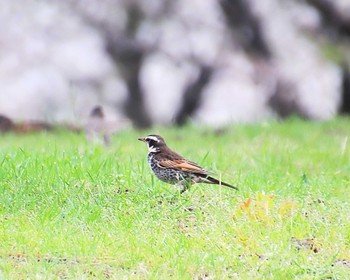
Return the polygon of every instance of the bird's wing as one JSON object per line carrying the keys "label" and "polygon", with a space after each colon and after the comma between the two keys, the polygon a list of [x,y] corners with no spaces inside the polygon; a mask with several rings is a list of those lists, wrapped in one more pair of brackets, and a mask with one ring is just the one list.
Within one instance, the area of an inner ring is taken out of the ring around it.
{"label": "bird's wing", "polygon": [[208,174],[208,172],[195,163],[184,159],[165,159],[160,161],[159,162],[159,167],[164,168],[170,168],[180,170],[182,171],[194,173],[206,175]]}

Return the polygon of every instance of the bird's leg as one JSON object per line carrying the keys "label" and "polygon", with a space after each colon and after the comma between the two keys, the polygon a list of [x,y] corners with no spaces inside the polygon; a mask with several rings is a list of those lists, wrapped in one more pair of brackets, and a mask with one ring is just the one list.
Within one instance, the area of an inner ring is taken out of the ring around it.
{"label": "bird's leg", "polygon": [[188,182],[184,180],[180,180],[178,184],[180,188],[180,194],[184,193],[185,191],[189,189],[190,184],[188,184]]}
{"label": "bird's leg", "polygon": [[180,194],[184,193],[188,188],[185,186],[187,185],[182,183],[184,182],[180,182],[179,184],[180,190]]}
{"label": "bird's leg", "polygon": [[106,132],[104,132],[103,137],[105,146],[109,146],[111,141],[110,140],[110,135]]}

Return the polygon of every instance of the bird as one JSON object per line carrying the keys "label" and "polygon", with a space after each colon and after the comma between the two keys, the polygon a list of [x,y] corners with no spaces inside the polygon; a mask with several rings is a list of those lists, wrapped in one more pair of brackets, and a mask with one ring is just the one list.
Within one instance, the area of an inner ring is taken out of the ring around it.
{"label": "bird", "polygon": [[103,107],[99,105],[93,107],[87,120],[85,127],[85,132],[87,140],[93,143],[98,144],[104,144],[106,147],[110,145],[111,141],[111,137],[121,131],[130,127],[131,123],[129,119],[124,118],[110,119],[106,118]]}
{"label": "bird", "polygon": [[180,193],[185,192],[192,184],[199,183],[203,183],[221,185],[237,190],[237,187],[210,176],[209,172],[194,162],[186,159],[169,148],[166,144],[164,139],[159,135],[152,134],[145,137],[138,138],[138,140],[145,142],[148,146],[148,163],[151,169],[157,178],[166,183],[178,185],[180,188]]}
{"label": "bird", "polygon": [[85,131],[87,139],[92,142],[98,143],[103,142],[104,145],[107,146],[110,144],[110,134],[107,129],[106,124],[105,115],[102,106],[96,105],[91,111],[85,127]]}

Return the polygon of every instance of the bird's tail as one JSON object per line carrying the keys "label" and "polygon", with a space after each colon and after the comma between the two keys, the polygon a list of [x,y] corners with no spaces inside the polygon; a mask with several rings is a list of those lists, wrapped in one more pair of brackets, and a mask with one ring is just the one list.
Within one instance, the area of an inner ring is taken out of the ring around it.
{"label": "bird's tail", "polygon": [[231,185],[220,180],[214,178],[210,176],[206,177],[206,178],[208,181],[208,183],[220,185],[226,186],[236,190],[240,190],[235,186]]}

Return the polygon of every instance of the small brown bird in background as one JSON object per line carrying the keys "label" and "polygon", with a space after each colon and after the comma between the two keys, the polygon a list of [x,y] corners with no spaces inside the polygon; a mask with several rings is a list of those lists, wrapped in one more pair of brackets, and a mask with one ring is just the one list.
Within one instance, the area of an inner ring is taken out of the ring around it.
{"label": "small brown bird in background", "polygon": [[238,188],[222,181],[214,178],[209,175],[209,172],[204,169],[197,164],[184,158],[180,155],[168,148],[163,138],[158,135],[151,135],[137,139],[148,144],[148,162],[151,169],[158,178],[166,183],[179,185],[182,193],[188,189],[191,184],[198,183],[202,183],[222,185],[238,190]]}
{"label": "small brown bird in background", "polygon": [[129,119],[118,117],[117,119],[116,116],[112,117],[106,117],[104,108],[100,105],[94,107],[91,111],[85,127],[86,136],[89,141],[97,143],[103,143],[106,147],[110,144],[112,136],[130,127],[131,123]]}
{"label": "small brown bird in background", "polygon": [[104,112],[101,106],[95,106],[91,111],[85,128],[86,136],[89,141],[94,141],[101,142],[102,137],[103,138],[103,142],[106,146],[110,144],[110,134],[107,130]]}

